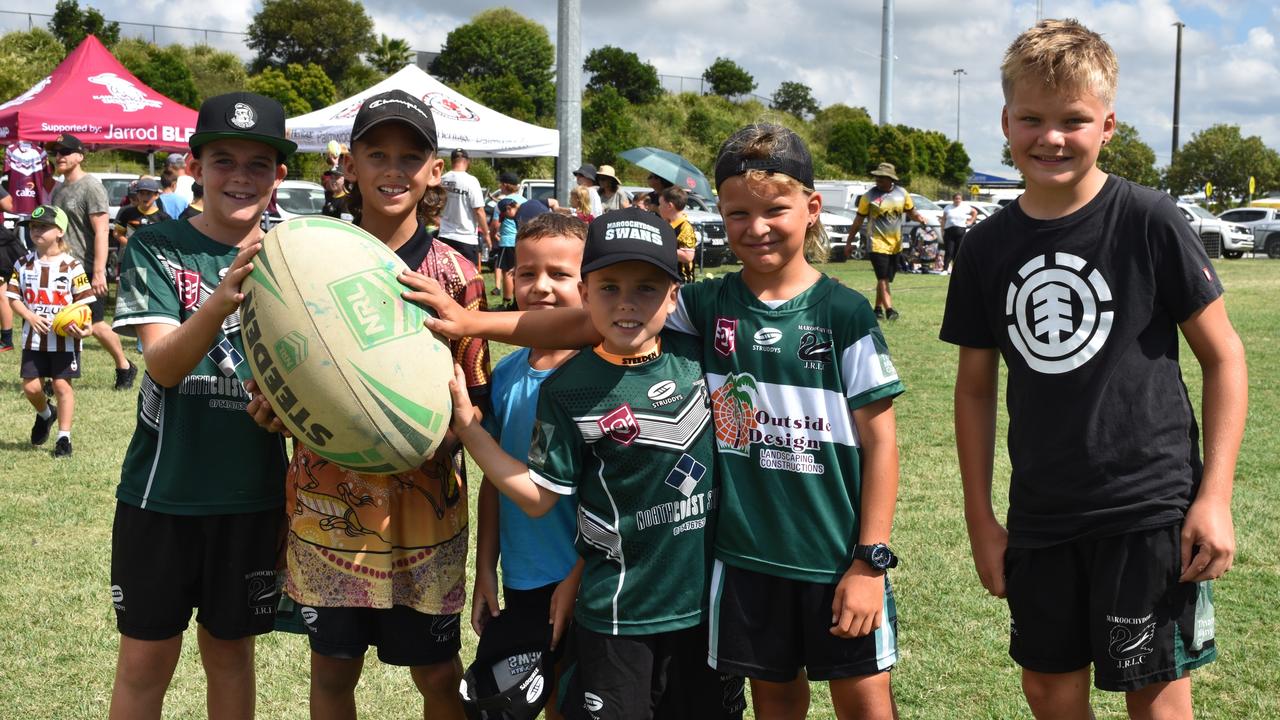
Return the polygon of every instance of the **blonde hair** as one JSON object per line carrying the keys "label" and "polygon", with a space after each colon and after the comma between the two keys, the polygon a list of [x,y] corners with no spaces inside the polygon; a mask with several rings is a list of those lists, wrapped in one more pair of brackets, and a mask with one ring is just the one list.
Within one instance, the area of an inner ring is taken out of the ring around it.
{"label": "blonde hair", "polygon": [[588,215],[591,213],[590,192],[586,187],[580,186],[576,186],[570,191],[569,198],[570,206],[576,211]]}
{"label": "blonde hair", "polygon": [[[733,134],[720,148],[718,156],[733,153],[747,159],[766,159],[774,157],[786,151],[792,142],[799,142],[792,131],[783,126],[765,122],[760,122],[745,127]],[[791,176],[778,172],[756,169],[750,169],[741,175],[755,193],[755,186],[763,185],[784,192],[799,192],[811,197],[816,191]],[[809,264],[826,262],[829,252],[829,240],[824,226],[818,221],[809,226],[806,231],[803,248],[804,257]]]}
{"label": "blonde hair", "polygon": [[1074,19],[1046,19],[1019,35],[1006,51],[1001,67],[1002,87],[1006,103],[1010,101],[1014,86],[1023,79],[1041,82],[1052,91],[1091,92],[1109,108],[1113,106],[1118,80],[1118,62],[1112,49],[1101,36]]}

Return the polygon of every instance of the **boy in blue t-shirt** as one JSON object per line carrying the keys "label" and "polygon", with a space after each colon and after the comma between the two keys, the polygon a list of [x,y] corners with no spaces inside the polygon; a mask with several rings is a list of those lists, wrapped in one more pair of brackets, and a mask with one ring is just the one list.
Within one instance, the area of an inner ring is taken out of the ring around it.
{"label": "boy in blue t-shirt", "polygon": [[[502,593],[506,610],[526,609],[547,616],[553,624],[552,647],[556,647],[572,615],[582,567],[574,542],[576,531],[576,497],[561,497],[546,515],[532,518],[486,480],[480,487],[472,627],[480,635],[488,619],[499,615],[497,565],[501,559]],[[513,273],[514,299],[520,310],[538,310],[556,307],[582,307],[578,288],[586,228],[579,219],[557,214],[544,214],[526,223],[519,232]],[[518,458],[528,457],[536,412],[539,388],[544,380],[577,351],[522,348],[503,358],[495,367],[491,380],[492,414],[485,417],[484,426],[508,454]],[[546,709],[549,718],[556,718],[554,694]]]}
{"label": "boy in blue t-shirt", "polygon": [[502,309],[512,309],[513,286],[511,273],[515,262],[515,249],[518,225],[515,210],[527,200],[519,193],[520,179],[512,172],[504,172],[499,175],[500,193],[491,220],[490,236],[497,239],[492,247],[493,253],[491,259],[495,277],[495,287],[490,294],[501,293],[503,300]]}

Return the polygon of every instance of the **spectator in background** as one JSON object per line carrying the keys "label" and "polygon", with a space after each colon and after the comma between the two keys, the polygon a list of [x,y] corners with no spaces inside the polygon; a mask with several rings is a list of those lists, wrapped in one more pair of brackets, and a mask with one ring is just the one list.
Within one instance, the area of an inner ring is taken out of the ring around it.
{"label": "spectator in background", "polygon": [[167,215],[169,219],[178,218],[190,203],[189,199],[184,198],[176,193],[176,182],[179,176],[171,167],[164,170],[159,181],[160,193],[157,200],[160,207]]}
{"label": "spectator in background", "polygon": [[[129,236],[139,228],[173,219],[158,201],[162,196],[160,184],[154,179],[145,177],[137,180],[137,190],[131,205],[120,210],[115,219],[115,231],[118,245],[121,249],[127,244]],[[107,268],[108,276],[114,279],[118,270],[116,258],[109,258]]]}
{"label": "spectator in background", "polygon": [[331,167],[325,170],[322,176],[322,183],[325,194],[325,200],[321,213],[332,218],[351,220],[353,216],[349,207],[349,196],[343,170]]}
{"label": "spectator in background", "polygon": [[959,251],[962,242],[967,229],[977,221],[977,209],[963,202],[961,193],[954,193],[952,204],[944,207],[942,222],[945,260],[944,258],[943,272],[949,274],[951,265]]}
{"label": "spectator in background", "polygon": [[657,212],[658,205],[651,203],[651,193],[646,191],[641,190],[634,193],[632,200],[633,206],[637,207],[641,209],[653,212]]}
{"label": "spectator in background", "polygon": [[185,209],[179,219],[188,220],[202,214],[204,209],[203,185],[195,182],[192,186],[193,199],[189,206]]}
{"label": "spectator in background", "polygon": [[[7,282],[15,263],[24,256],[28,251],[25,245],[15,232],[10,231],[7,227],[0,225],[0,298],[7,290]],[[12,351],[13,311],[8,301],[0,301],[0,352]],[[0,185],[0,209],[7,213],[13,213],[13,197]]]}
{"label": "spectator in background", "polygon": [[590,223],[595,216],[591,211],[591,197],[590,188],[582,186],[577,186],[570,191],[569,200],[570,207],[567,211],[568,214],[572,214],[585,223]]}
{"label": "spectator in background", "polygon": [[650,210],[658,213],[660,205],[660,195],[666,188],[673,187],[674,184],[659,176],[651,172],[647,178],[647,183],[651,189],[651,192],[647,193],[647,202]]}
{"label": "spectator in background", "polygon": [[573,174],[578,186],[586,188],[589,196],[589,214],[593,217],[602,214],[601,201],[597,185],[597,170],[595,166],[589,163],[583,163]]}
{"label": "spectator in background", "polygon": [[[167,169],[173,171],[176,177],[174,193],[188,204],[192,202],[194,198],[193,186],[195,182],[194,178],[188,174],[186,167],[187,155],[180,153],[171,153],[166,160]],[[171,216],[178,217],[178,213]]]}
{"label": "spectator in background", "polygon": [[441,177],[441,186],[447,193],[445,208],[441,216],[439,239],[463,255],[476,267],[480,266],[479,242],[482,235],[486,245],[489,245],[489,231],[485,216],[485,200],[483,191],[478,180],[468,172],[471,158],[465,149],[457,148],[450,153],[451,169]]}
{"label": "spectator in background", "polygon": [[498,202],[490,226],[491,247],[496,251],[491,257],[495,275],[495,285],[490,294],[501,294],[503,307],[513,304],[513,279],[510,272],[514,266],[517,225],[514,209],[525,202],[525,198],[520,193],[520,178],[514,173],[506,171],[499,174],[500,193],[497,198]]}
{"label": "spectator in background", "polygon": [[626,193],[620,191],[620,183],[612,166],[604,165],[597,170],[596,175],[599,186],[599,192],[601,203],[601,214],[631,206],[630,200]]}

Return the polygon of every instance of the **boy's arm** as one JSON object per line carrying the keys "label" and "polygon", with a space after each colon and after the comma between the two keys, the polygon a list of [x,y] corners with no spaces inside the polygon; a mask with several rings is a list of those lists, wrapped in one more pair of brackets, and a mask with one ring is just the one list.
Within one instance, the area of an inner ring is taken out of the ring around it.
{"label": "boy's arm", "polygon": [[534,312],[492,312],[472,311],[462,307],[436,280],[417,272],[407,271],[400,276],[401,283],[412,289],[401,294],[408,301],[430,307],[437,314],[425,321],[426,326],[433,331],[453,339],[470,336],[528,347],[552,349],[573,349],[598,344],[602,339],[591,324],[587,312],[577,308],[555,308]]}
{"label": "boy's arm", "polygon": [[957,450],[964,495],[965,516],[976,569],[983,586],[995,597],[1005,597],[1004,568],[1004,553],[1008,543],[1007,531],[996,518],[991,501],[999,355],[995,348],[974,348],[961,346],[959,350],[959,359],[954,396],[954,416]]}
{"label": "boy's arm", "polygon": [[18,315],[23,319],[25,323],[31,327],[32,331],[42,335],[47,334],[50,328],[49,322],[32,311],[27,307],[23,301],[14,297],[10,297],[9,301],[14,313]]}
{"label": "boy's arm", "polygon": [[497,490],[487,479],[482,479],[478,500],[478,523],[475,567],[476,577],[474,585],[471,623],[476,634],[480,635],[488,619],[499,616],[497,568],[500,550],[499,529],[499,506]]}
{"label": "boy's arm", "polygon": [[558,644],[572,616],[585,564],[584,558],[579,556],[571,572],[561,581],[557,585],[552,595],[549,621],[552,625],[552,638],[550,647],[553,651]]}
{"label": "boy's arm", "polygon": [[1204,469],[1199,489],[1184,519],[1181,535],[1181,582],[1194,582],[1218,578],[1231,568],[1234,559],[1235,541],[1231,505],[1235,467],[1243,433],[1248,400],[1247,371],[1243,347],[1227,316],[1224,301],[1219,297],[1181,323],[1180,328],[1202,368],[1202,420],[1204,447]]}
{"label": "boy's arm", "polygon": [[164,387],[174,387],[200,362],[221,330],[223,321],[238,308],[244,296],[240,284],[253,268],[251,261],[262,245],[256,242],[241,249],[212,295],[208,297],[197,311],[178,326],[156,323],[141,324],[137,328],[137,334],[143,345],[143,353],[147,366],[147,372],[155,382]]}
{"label": "boy's arm", "polygon": [[[891,398],[885,398],[851,411],[861,444],[862,462],[861,506],[858,511],[859,527],[858,545],[889,544],[897,494],[899,462],[896,434],[896,422]],[[870,634],[883,623],[884,571],[875,569],[862,560],[854,560],[837,586],[832,606],[832,634],[843,638],[860,637]]]}

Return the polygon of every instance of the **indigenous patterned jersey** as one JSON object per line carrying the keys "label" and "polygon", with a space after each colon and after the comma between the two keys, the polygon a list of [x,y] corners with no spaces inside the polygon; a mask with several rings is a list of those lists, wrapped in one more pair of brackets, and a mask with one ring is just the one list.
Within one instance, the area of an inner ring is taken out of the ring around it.
{"label": "indigenous patterned jersey", "polygon": [[576,620],[593,632],[616,635],[654,634],[697,626],[707,597],[711,528],[707,527],[717,500],[712,479],[713,448],[707,395],[696,341],[665,331],[659,357],[639,365],[618,365],[587,349],[574,356],[542,384],[529,459],[530,476],[537,484],[560,494],[578,493],[578,549],[586,561],[576,608]]}
{"label": "indigenous patterned jersey", "polygon": [[22,216],[29,216],[37,206],[49,202],[49,193],[45,188],[47,151],[27,141],[19,141],[6,146],[4,169],[7,178],[9,191],[13,198],[13,213]]}
{"label": "indigenous patterned jersey", "polygon": [[[8,284],[7,297],[21,301],[34,313],[52,323],[54,316],[63,308],[74,303],[90,303],[95,298],[83,266],[67,253],[46,259],[38,258],[35,252],[31,252],[14,264]],[[80,350],[80,339],[57,335],[51,328],[46,334],[34,333],[30,324],[24,324],[22,348],[36,351],[71,352]]]}
{"label": "indigenous patterned jersey", "polygon": [[866,298],[825,276],[804,292],[773,309],[757,299],[736,274],[683,286],[678,311],[667,320],[670,328],[702,336],[702,355],[711,396],[722,498],[715,544],[716,557],[730,565],[807,582],[834,583],[848,568],[858,536],[858,510],[861,506],[861,458],[851,411],[905,390],[891,361],[886,344]]}
{"label": "indigenous patterned jersey", "polygon": [[895,254],[901,251],[901,232],[904,214],[914,208],[913,200],[905,188],[897,185],[887,192],[874,187],[862,195],[857,208],[857,214],[868,217],[872,241],[871,252],[885,254]]}
{"label": "indigenous patterned jersey", "polygon": [[[442,615],[461,612],[465,599],[465,575],[468,540],[468,499],[461,446],[452,454],[439,453],[413,471],[390,475],[365,475],[330,463],[297,443],[286,481],[287,510],[289,518],[287,592],[297,603],[327,607],[362,607],[387,608],[399,604],[424,613]],[[473,309],[483,305],[484,285],[471,263],[421,229],[396,252],[409,266],[437,280],[459,304]],[[473,400],[487,394],[490,374],[486,341],[465,337],[451,344],[455,361],[464,367]]]}
{"label": "indigenous patterned jersey", "polygon": [[[257,512],[282,505],[286,459],[282,436],[262,430],[244,410],[249,397],[242,384],[251,377],[241,336],[239,311],[228,316],[201,361],[175,387],[162,387],[145,373],[139,394],[137,426],[125,457],[116,498],[130,505],[171,514],[204,515]],[[136,336],[139,325],[158,324],[177,326],[192,316],[213,292],[238,252],[236,247],[219,243],[196,230],[188,221],[178,220],[144,228],[138,231],[123,252],[114,327],[121,335]]]}

